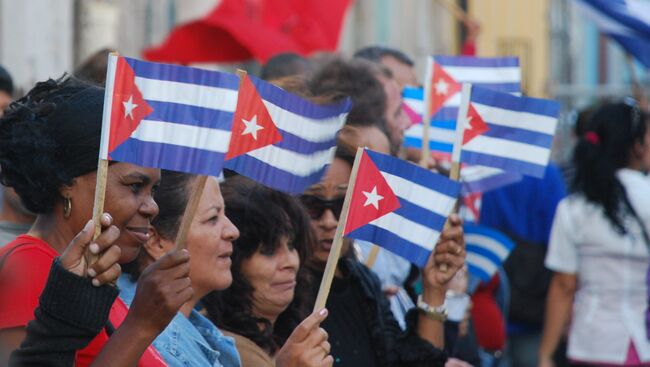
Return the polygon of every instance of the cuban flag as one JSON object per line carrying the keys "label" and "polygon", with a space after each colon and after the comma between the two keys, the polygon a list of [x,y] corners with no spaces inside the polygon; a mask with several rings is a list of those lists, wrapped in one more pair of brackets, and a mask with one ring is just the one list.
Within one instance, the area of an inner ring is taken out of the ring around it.
{"label": "cuban flag", "polygon": [[477,86],[472,86],[469,98],[469,103],[462,143],[461,162],[476,165],[488,166],[510,172],[542,178],[549,161],[553,139],[555,134],[560,107],[559,103],[549,100],[515,96],[507,93],[498,92]]}
{"label": "cuban flag", "polygon": [[199,174],[216,176],[220,174],[229,144],[233,117],[237,101],[238,79],[235,75],[181,66],[154,63],[113,55],[109,56],[100,154],[100,158],[131,163],[142,166]]}
{"label": "cuban flag", "polygon": [[480,279],[485,282],[489,281],[508,256],[516,244],[505,235],[498,231],[491,228],[470,223],[464,223],[464,232],[467,253],[466,262],[470,273],[476,276]]}
{"label": "cuban flag", "polygon": [[646,67],[650,67],[650,5],[647,1],[633,0],[575,0],[575,3],[589,19],[593,21],[602,33],[606,34],[622,46],[626,52],[632,55]]}
{"label": "cuban flag", "polygon": [[350,99],[331,105],[318,105],[285,91],[274,85],[254,77],[245,76],[240,87],[237,108],[234,118],[232,137],[225,167],[273,188],[290,193],[301,193],[308,187],[320,181],[334,154],[337,133],[343,125],[351,106]]}
{"label": "cuban flag", "polygon": [[[467,83],[507,93],[520,94],[521,73],[518,58],[512,57],[487,58],[464,56],[434,56],[429,59],[425,78],[430,81],[431,89],[431,110],[430,140],[429,145],[432,152],[449,156],[452,152],[455,134],[458,109],[460,105],[461,87],[462,83]],[[405,89],[403,97],[407,106],[422,116],[424,112],[424,103],[412,102],[416,99],[423,101],[424,92],[420,89]],[[405,132],[405,147],[422,148],[423,128],[421,124],[415,124]]]}
{"label": "cuban flag", "polygon": [[445,177],[431,172],[411,163],[386,155],[364,149],[358,167],[358,171],[351,196],[347,220],[344,229],[344,236],[367,241],[381,246],[421,267],[426,264],[442,230],[444,225],[456,202],[460,191],[460,184]]}

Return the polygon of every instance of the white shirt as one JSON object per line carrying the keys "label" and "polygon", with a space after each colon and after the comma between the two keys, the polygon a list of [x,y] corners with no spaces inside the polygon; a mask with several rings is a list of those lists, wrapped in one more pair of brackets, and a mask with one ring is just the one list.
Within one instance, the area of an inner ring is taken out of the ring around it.
{"label": "white shirt", "polygon": [[[561,201],[555,215],[546,261],[546,266],[553,271],[577,275],[577,289],[574,300],[572,322],[569,335],[568,358],[579,361],[623,364],[632,340],[642,362],[650,362],[650,347],[645,328],[645,313],[647,305],[647,290],[646,277],[650,256],[638,222],[633,218],[627,218],[625,225],[628,230],[627,235],[620,235],[604,214],[603,208],[589,202],[581,195],[574,194]],[[616,174],[624,186],[630,202],[650,233],[650,183],[641,172],[621,168]]]}

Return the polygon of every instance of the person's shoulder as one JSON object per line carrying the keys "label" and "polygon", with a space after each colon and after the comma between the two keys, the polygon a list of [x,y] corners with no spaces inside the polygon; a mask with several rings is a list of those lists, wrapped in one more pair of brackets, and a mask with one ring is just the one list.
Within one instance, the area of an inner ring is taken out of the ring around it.
{"label": "person's shoulder", "polygon": [[18,256],[20,257],[29,256],[44,256],[53,259],[58,255],[54,249],[41,239],[27,235],[21,235],[0,249],[0,259],[6,262],[10,258]]}
{"label": "person's shoulder", "polygon": [[236,347],[241,359],[242,367],[247,367],[251,366],[258,367],[274,367],[275,365],[272,357],[250,339],[237,333],[223,330],[223,334],[234,339]]}

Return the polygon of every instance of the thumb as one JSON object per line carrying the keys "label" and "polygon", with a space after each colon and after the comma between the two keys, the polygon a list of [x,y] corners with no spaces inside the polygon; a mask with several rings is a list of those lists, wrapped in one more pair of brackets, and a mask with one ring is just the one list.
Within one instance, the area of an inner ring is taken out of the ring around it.
{"label": "thumb", "polygon": [[84,255],[86,250],[91,242],[95,231],[93,220],[89,220],[82,230],[82,231],[77,234],[66,248],[60,258],[62,267],[67,270],[76,265],[80,262]]}
{"label": "thumb", "polygon": [[161,257],[151,265],[152,269],[156,269],[163,270],[172,268],[182,263],[189,261],[189,252],[185,249],[180,250],[172,251],[166,254]]}
{"label": "thumb", "polygon": [[301,342],[307,338],[313,329],[317,328],[326,318],[328,314],[328,310],[324,308],[318,311],[315,311],[309,316],[302,321],[294,330],[287,340],[287,343],[297,343]]}

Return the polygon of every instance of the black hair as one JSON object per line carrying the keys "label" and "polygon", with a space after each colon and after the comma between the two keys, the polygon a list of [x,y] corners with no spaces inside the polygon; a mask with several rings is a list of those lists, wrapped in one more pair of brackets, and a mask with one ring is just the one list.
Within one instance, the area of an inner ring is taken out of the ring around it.
{"label": "black hair", "polygon": [[262,67],[260,77],[265,80],[271,80],[289,76],[300,75],[304,75],[306,76],[310,74],[312,66],[309,60],[295,53],[280,53],[269,59]]}
{"label": "black hair", "polygon": [[[193,174],[179,172],[167,170],[161,170],[161,181],[154,195],[154,199],[159,207],[159,214],[152,220],[151,224],[156,230],[161,237],[170,240],[174,240],[178,232],[183,215],[189,199],[190,191],[189,187],[193,183],[197,176]],[[148,256],[146,251],[140,251],[138,258],[127,264],[122,264],[122,271],[130,276],[132,281],[136,282],[141,274],[142,266],[141,262],[144,257]]]}
{"label": "black hair", "polygon": [[27,209],[36,214],[50,213],[61,196],[58,190],[64,185],[71,185],[74,178],[96,170],[100,143],[104,89],[64,76],[56,80],[50,79],[44,82],[40,82],[24,97],[12,103],[0,120],[0,183],[6,186],[13,187]]}
{"label": "black hair", "polygon": [[10,95],[13,95],[14,89],[13,81],[11,76],[7,70],[2,66],[0,64],[0,91],[4,91]]}
{"label": "black hair", "polygon": [[360,58],[368,60],[379,63],[383,57],[389,56],[394,58],[400,62],[411,67],[414,66],[414,61],[403,52],[399,50],[393,48],[382,46],[376,45],[361,48],[354,53],[354,58]]}
{"label": "black hair", "polygon": [[315,95],[338,93],[342,96],[349,96],[353,104],[346,120],[346,124],[360,126],[369,126],[376,125],[385,131],[386,122],[384,117],[387,103],[383,86],[377,78],[381,71],[377,65],[369,61],[360,59],[346,60],[337,58],[317,70],[309,83],[310,90]]}
{"label": "black hair", "polygon": [[616,171],[627,166],[636,143],[643,143],[647,128],[646,119],[638,107],[625,103],[609,103],[603,105],[591,114],[585,132],[576,145],[574,152],[573,160],[576,170],[571,186],[571,192],[583,194],[587,200],[602,207],[607,218],[620,233],[626,233],[624,218],[628,215],[635,215],[634,211],[630,204],[624,187],[616,175]]}
{"label": "black hair", "polygon": [[[284,343],[294,329],[309,313],[309,275],[304,266],[315,243],[308,216],[299,201],[290,195],[265,187],[243,177],[237,176],[226,180],[222,187],[227,216],[240,231],[240,236],[233,244],[232,264],[231,269],[233,280],[232,285],[226,290],[212,292],[201,300],[209,317],[217,326],[248,338],[271,355]],[[298,251],[301,265],[297,275],[297,282],[293,300],[284,312],[280,314],[273,327],[268,319],[253,317],[252,312],[252,298],[253,288],[241,272],[241,262],[257,252],[273,254],[285,236],[289,238],[289,244]]]}

